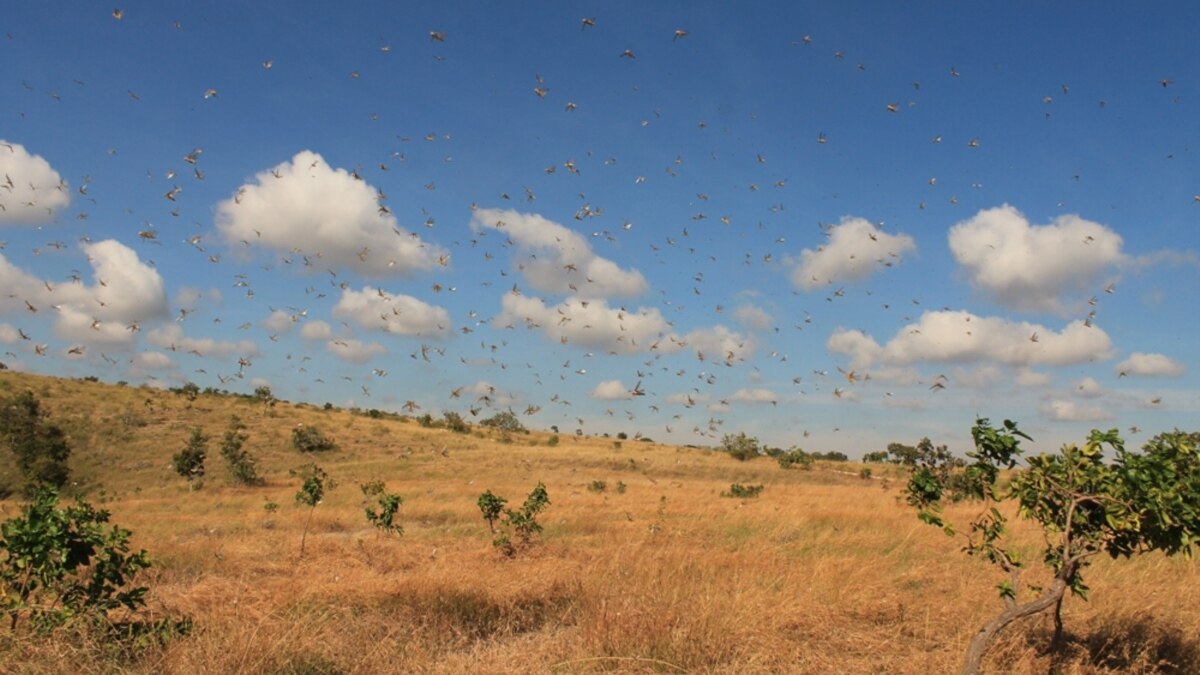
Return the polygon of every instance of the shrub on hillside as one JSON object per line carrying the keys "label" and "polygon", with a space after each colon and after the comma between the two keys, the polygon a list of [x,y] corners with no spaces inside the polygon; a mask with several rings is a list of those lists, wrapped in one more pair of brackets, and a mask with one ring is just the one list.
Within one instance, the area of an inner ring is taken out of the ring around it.
{"label": "shrub on hillside", "polygon": [[332,439],[322,433],[318,428],[306,426],[302,424],[292,429],[292,444],[298,451],[306,453],[324,452],[336,449],[336,444]]}
{"label": "shrub on hillside", "polygon": [[68,459],[70,454],[70,447],[64,431],[56,425],[48,422],[38,400],[31,391],[26,391],[0,403],[0,443],[8,447],[15,455],[17,466],[26,485],[26,490],[31,494],[41,485],[60,487],[66,483],[69,477]]}

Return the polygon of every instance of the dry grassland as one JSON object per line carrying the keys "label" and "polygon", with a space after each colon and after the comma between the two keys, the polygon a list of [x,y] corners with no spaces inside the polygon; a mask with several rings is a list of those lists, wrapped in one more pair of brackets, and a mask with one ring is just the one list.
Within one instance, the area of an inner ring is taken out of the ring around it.
{"label": "dry grassland", "polygon": [[[468,672],[955,673],[970,634],[999,609],[994,570],[959,553],[961,543],[919,523],[899,494],[904,478],[894,467],[876,467],[870,481],[857,477],[858,464],[819,464],[812,471],[784,470],[767,458],[741,463],[714,452],[641,442],[564,436],[552,447],[545,432],[514,436],[511,443],[477,431],[467,436],[414,423],[281,403],[271,409],[247,398],[207,395],[192,402],[170,392],[2,373],[0,397],[30,387],[72,439],[74,489],[107,508],[156,562],[140,581],[151,588],[148,616],[192,617],[193,633],[129,657],[78,634],[48,642],[0,632],[0,671],[22,673],[464,673]],[[1092,600],[1069,599],[1064,614],[1071,645],[1056,658],[1043,653],[1049,621],[1031,621],[1004,636],[988,658],[990,671],[1011,673],[1197,672],[1200,664],[1200,574],[1194,561],[1152,555],[1134,561],[1100,561],[1087,574]],[[488,488],[518,504],[539,480],[551,496],[541,543],[509,559],[494,550],[475,501]],[[268,484],[253,488],[231,486],[216,446],[233,413],[249,427],[248,449],[259,459]],[[315,510],[303,560],[297,555],[307,510],[293,502],[299,481],[287,471],[311,460],[321,464],[339,484]],[[380,536],[365,520],[359,483],[379,479],[405,499],[400,511],[403,537]],[[193,492],[169,465],[194,425],[212,436],[204,486]],[[290,446],[290,430],[297,424],[315,425],[337,440],[340,449],[315,457],[303,456]],[[766,485],[760,498],[739,500],[719,496],[732,482]],[[20,502],[0,501],[0,519],[14,516]],[[11,457],[0,458],[0,478],[13,479]],[[1033,553],[1040,534],[1021,531]],[[597,479],[608,483],[602,494],[586,489]]]}

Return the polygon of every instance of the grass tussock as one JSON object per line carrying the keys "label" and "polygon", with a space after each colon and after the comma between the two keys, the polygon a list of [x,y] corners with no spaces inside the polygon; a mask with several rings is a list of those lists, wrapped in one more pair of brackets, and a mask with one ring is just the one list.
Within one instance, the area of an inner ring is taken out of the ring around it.
{"label": "grass tussock", "polygon": [[[956,672],[969,635],[1000,609],[995,569],[959,553],[961,543],[919,523],[900,497],[903,475],[876,465],[872,481],[858,478],[857,467],[818,462],[811,471],[784,470],[768,458],[743,462],[701,449],[563,436],[554,446],[539,432],[509,438],[420,427],[415,421],[278,403],[270,409],[249,398],[203,394],[193,401],[168,392],[0,373],[0,394],[31,387],[71,437],[73,491],[112,511],[113,521],[134,531],[134,546],[149,548],[155,564],[139,582],[150,587],[148,618],[190,617],[191,634],[120,649],[98,632],[74,628],[46,640],[0,628],[0,660],[6,673],[348,673],[419,672],[702,673]],[[1130,561],[1099,561],[1088,571],[1092,600],[1069,599],[1065,607],[1066,641],[1050,652],[1048,619],[1030,620],[1002,637],[987,659],[991,673],[1185,673],[1200,661],[1200,573],[1195,562],[1151,556]],[[265,484],[241,487],[229,478],[213,445],[202,487],[191,491],[169,464],[193,427],[218,440],[236,413]],[[552,503],[539,517],[545,529],[537,543],[510,558],[496,549],[475,501],[487,489],[518,504],[540,480]],[[365,520],[360,484],[376,480],[401,497],[402,537],[378,532]],[[309,510],[294,503],[299,481],[288,471],[315,460],[339,483],[313,511],[303,558],[299,549]],[[293,449],[290,430],[300,424],[319,427],[336,441],[338,449],[311,456]],[[756,499],[721,498],[733,483],[765,486]],[[1040,533],[1018,529],[1030,552],[1037,551]],[[0,499],[0,519],[15,515],[20,502]],[[9,463],[0,462],[0,482],[13,480]],[[969,516],[973,505],[951,506]]]}

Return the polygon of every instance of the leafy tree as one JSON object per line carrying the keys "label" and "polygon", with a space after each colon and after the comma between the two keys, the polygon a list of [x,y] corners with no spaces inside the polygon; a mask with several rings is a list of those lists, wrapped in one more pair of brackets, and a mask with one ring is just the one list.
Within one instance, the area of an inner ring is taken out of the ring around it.
{"label": "leafy tree", "polygon": [[203,434],[200,428],[193,427],[185,448],[173,456],[173,464],[177,473],[186,478],[190,486],[195,481],[203,477],[205,471],[206,449],[208,437]]}
{"label": "leafy tree", "polygon": [[335,489],[336,484],[323,469],[314,463],[306,465],[297,470],[290,471],[292,475],[301,477],[303,481],[300,488],[295,496],[295,501],[299,504],[308,506],[310,509],[302,535],[300,556],[303,557],[307,532],[311,523],[312,516],[316,506],[321,503],[327,490]]}
{"label": "leafy tree", "polygon": [[872,451],[864,454],[862,461],[866,463],[883,463],[888,461],[888,451]]}
{"label": "leafy tree", "polygon": [[[1019,439],[1032,440],[1007,419],[1001,428],[993,428],[987,419],[978,419],[972,430],[976,450],[967,455],[973,461],[965,468],[964,492],[986,506],[963,533],[942,518],[942,499],[947,490],[947,478],[955,473],[944,469],[954,458],[936,457],[914,467],[906,490],[908,502],[917,509],[920,520],[966,538],[965,553],[980,556],[1001,569],[1007,577],[996,586],[1005,608],[982,627],[969,642],[962,672],[977,674],[984,654],[999,632],[1017,620],[1053,609],[1056,629],[1054,645],[1062,635],[1061,608],[1067,591],[1086,600],[1088,589],[1081,574],[1095,556],[1104,552],[1115,559],[1153,551],[1190,556],[1193,544],[1200,541],[1200,434],[1177,432],[1159,434],[1143,446],[1141,453],[1128,451],[1116,430],[1092,432],[1083,446],[1066,445],[1056,453],[1028,457],[1007,488],[1000,486],[1001,472],[1017,468],[1023,458]],[[1021,516],[1037,523],[1043,529],[1046,541],[1041,557],[1054,576],[1048,587],[1030,589],[1034,597],[1022,599],[1019,584],[1026,558],[1007,541],[1007,519],[997,507],[1005,501],[1015,501]]]}
{"label": "leafy tree", "polygon": [[228,428],[224,434],[220,450],[222,458],[226,461],[230,474],[237,483],[248,486],[256,486],[264,484],[264,479],[258,474],[257,461],[243,446],[248,439],[245,426],[237,416],[233,414]]}
{"label": "leafy tree", "polygon": [[79,498],[74,505],[58,508],[58,491],[52,487],[41,487],[18,517],[0,524],[0,550],[5,556],[0,562],[0,607],[8,616],[11,629],[15,630],[23,617],[38,630],[47,630],[77,618],[104,619],[109,611],[123,607],[132,611],[145,604],[146,587],[128,586],[138,571],[151,567],[147,551],[129,552],[130,531],[114,526],[108,529],[109,512],[96,509]]}
{"label": "leafy tree", "polygon": [[70,448],[64,431],[58,426],[48,422],[32,392],[28,390],[0,404],[0,442],[8,446],[15,455],[17,466],[26,483],[26,490],[32,495],[40,485],[63,486],[69,478],[69,469],[67,463],[70,453]]}
{"label": "leafy tree", "polygon": [[729,434],[725,434],[722,439],[721,445],[721,449],[732,457],[740,461],[746,461],[757,457],[762,454],[762,449],[757,438],[753,437],[749,437],[743,432],[739,432],[736,436]]}

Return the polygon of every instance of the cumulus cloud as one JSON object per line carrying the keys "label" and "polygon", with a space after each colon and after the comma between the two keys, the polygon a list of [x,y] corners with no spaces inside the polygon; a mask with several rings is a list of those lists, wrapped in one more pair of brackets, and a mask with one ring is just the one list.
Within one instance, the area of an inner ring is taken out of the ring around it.
{"label": "cumulus cloud", "polygon": [[147,332],[147,341],[156,346],[173,351],[181,351],[204,357],[225,357],[235,355],[243,358],[258,355],[258,349],[254,342],[246,340],[237,342],[216,340],[212,338],[193,338],[185,335],[182,327],[175,322]]}
{"label": "cumulus cloud", "polygon": [[1124,262],[1121,237],[1106,226],[1072,215],[1060,216],[1048,225],[1032,225],[1015,207],[1005,205],[983,211],[951,228],[948,239],[954,258],[966,273],[972,285],[1002,305],[1023,311],[1063,312],[1066,308],[1064,294],[1088,292],[1102,273]]}
{"label": "cumulus cloud", "polygon": [[683,343],[692,350],[698,359],[720,361],[728,365],[744,361],[753,355],[757,345],[751,338],[731,330],[723,325],[718,325],[713,327],[694,330],[685,335]]}
{"label": "cumulus cloud", "polygon": [[669,325],[657,309],[640,308],[635,311],[609,307],[605,300],[588,300],[572,297],[555,306],[548,306],[542,299],[521,295],[506,294],[502,299],[502,312],[493,320],[497,325],[525,326],[542,332],[553,339],[579,346],[625,354],[654,350],[673,351],[678,348],[677,343],[664,339]]}
{"label": "cumulus cloud", "polygon": [[13,265],[0,254],[0,285],[6,292],[0,296],[0,312],[18,310],[39,311],[53,308],[57,313],[54,325],[55,333],[64,339],[92,344],[121,345],[134,343],[136,326],[142,321],[159,317],[167,312],[167,303],[163,280],[156,270],[141,261],[133,250],[113,239],[94,243],[85,243],[81,247],[93,269],[93,284],[86,284],[79,280],[55,283],[36,278]]}
{"label": "cumulus cloud", "polygon": [[865,219],[848,217],[829,229],[827,244],[815,250],[807,249],[802,251],[798,260],[793,261],[791,279],[794,285],[802,290],[809,291],[834,283],[862,281],[881,268],[893,265],[903,254],[916,248],[914,240],[906,234],[887,234]]}
{"label": "cumulus cloud", "polygon": [[326,349],[340,359],[349,363],[362,364],[378,356],[386,354],[387,350],[380,344],[376,342],[365,342],[355,339],[333,339],[326,342]]}
{"label": "cumulus cloud", "polygon": [[320,320],[313,320],[305,323],[300,330],[300,334],[303,339],[310,340],[327,340],[331,338],[333,334],[332,328],[327,322]]}
{"label": "cumulus cloud", "polygon": [[169,356],[161,352],[148,351],[137,354],[132,360],[132,364],[136,369],[145,370],[160,370],[173,368],[174,364]]}
{"label": "cumulus cloud", "polygon": [[1132,375],[1152,377],[1176,377],[1182,375],[1185,369],[1183,365],[1162,354],[1135,352],[1127,358],[1114,366],[1114,371],[1119,375]]}
{"label": "cumulus cloud", "polygon": [[443,337],[450,333],[450,321],[448,313],[444,308],[432,305],[405,294],[393,295],[369,286],[364,286],[361,292],[346,288],[332,311],[334,317],[353,321],[361,327],[399,335]]}
{"label": "cumulus cloud", "polygon": [[627,400],[633,397],[629,389],[618,380],[607,380],[596,385],[591,392],[591,397],[600,400]]}
{"label": "cumulus cloud", "polygon": [[762,388],[743,388],[736,391],[728,400],[733,401],[755,404],[770,404],[775,405],[778,401],[778,396],[773,392],[768,389]]}
{"label": "cumulus cloud", "polygon": [[1019,386],[1032,387],[1037,387],[1044,386],[1050,383],[1051,379],[1049,375],[1041,372],[1035,371],[1027,367],[1021,367],[1014,376],[1014,383]]}
{"label": "cumulus cloud", "polygon": [[1101,397],[1104,393],[1102,386],[1093,378],[1089,377],[1084,377],[1075,384],[1075,394],[1080,397],[1089,399]]}
{"label": "cumulus cloud", "polygon": [[283,310],[275,309],[262,322],[264,327],[274,333],[284,333],[290,330],[294,323],[293,316]]}
{"label": "cumulus cloud", "polygon": [[640,295],[649,287],[640,271],[621,269],[615,262],[596,255],[584,236],[562,225],[536,214],[524,214],[513,210],[479,209],[474,212],[470,226],[477,231],[488,229],[494,230],[513,240],[523,258],[520,264],[521,273],[532,288],[542,293],[590,298],[623,297]]}
{"label": "cumulus cloud", "polygon": [[69,186],[42,156],[29,153],[23,145],[0,139],[0,174],[6,176],[0,186],[0,225],[37,225],[53,221],[55,212],[67,206],[70,201]]}
{"label": "cumulus cloud", "polygon": [[1086,422],[1110,420],[1113,415],[1099,406],[1082,405],[1068,400],[1051,400],[1042,407],[1042,412],[1053,421]]}
{"label": "cumulus cloud", "polygon": [[331,168],[319,154],[304,150],[289,161],[256,175],[253,181],[242,186],[234,197],[218,204],[215,225],[230,243],[245,242],[287,253],[295,251],[307,255],[309,263],[329,268],[348,268],[372,277],[403,275],[432,268],[449,260],[445,249],[422,241],[416,234],[399,227],[394,216],[381,208],[374,188],[345,170]]}
{"label": "cumulus cloud", "polygon": [[21,339],[18,329],[11,325],[6,323],[0,323],[0,343],[5,344],[15,344]]}
{"label": "cumulus cloud", "polygon": [[734,316],[737,321],[748,328],[759,330],[767,330],[771,328],[773,324],[773,317],[763,309],[754,305],[747,304],[738,307],[734,312]]}
{"label": "cumulus cloud", "polygon": [[857,330],[837,329],[825,344],[830,351],[851,356],[855,368],[865,369],[878,362],[890,365],[906,365],[918,363],[997,363],[1010,366],[1068,365],[1108,359],[1111,355],[1111,340],[1103,330],[1080,321],[1070,323],[1060,331],[1027,322],[1015,322],[999,317],[980,317],[965,311],[931,311],[923,314],[918,322],[902,328],[890,341],[881,347],[873,338]]}

